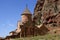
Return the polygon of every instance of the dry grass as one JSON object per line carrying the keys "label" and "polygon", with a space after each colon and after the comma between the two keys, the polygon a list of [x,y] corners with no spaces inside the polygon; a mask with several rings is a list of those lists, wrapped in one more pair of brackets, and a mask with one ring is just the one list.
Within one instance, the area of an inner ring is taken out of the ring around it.
{"label": "dry grass", "polygon": [[49,35],[40,36],[30,37],[20,38],[12,39],[15,40],[60,40],[60,35],[53,34],[55,35],[47,34]]}

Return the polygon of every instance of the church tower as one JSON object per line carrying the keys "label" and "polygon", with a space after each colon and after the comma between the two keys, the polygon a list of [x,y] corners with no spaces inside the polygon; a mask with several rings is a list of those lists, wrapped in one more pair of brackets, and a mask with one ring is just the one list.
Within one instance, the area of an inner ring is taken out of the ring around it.
{"label": "church tower", "polygon": [[22,23],[28,23],[26,22],[31,23],[32,21],[32,15],[27,6],[26,7],[24,11],[21,15],[22,15]]}

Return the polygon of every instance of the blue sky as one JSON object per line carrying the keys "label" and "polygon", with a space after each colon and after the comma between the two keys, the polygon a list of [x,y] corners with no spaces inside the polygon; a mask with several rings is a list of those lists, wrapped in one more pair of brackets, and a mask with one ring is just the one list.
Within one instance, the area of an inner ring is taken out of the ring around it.
{"label": "blue sky", "polygon": [[9,33],[9,32],[15,30],[17,27],[17,21],[20,20],[21,20],[21,14],[24,10],[26,6],[27,3],[29,10],[33,13],[35,5],[37,0],[0,0],[0,37],[4,37],[10,34]]}

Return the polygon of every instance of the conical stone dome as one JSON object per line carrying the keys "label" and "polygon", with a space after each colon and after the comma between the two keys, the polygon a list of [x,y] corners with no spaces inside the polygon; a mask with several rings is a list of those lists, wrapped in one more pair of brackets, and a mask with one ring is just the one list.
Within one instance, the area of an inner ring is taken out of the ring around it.
{"label": "conical stone dome", "polygon": [[27,14],[31,14],[30,10],[28,8],[27,6],[22,14],[23,15]]}

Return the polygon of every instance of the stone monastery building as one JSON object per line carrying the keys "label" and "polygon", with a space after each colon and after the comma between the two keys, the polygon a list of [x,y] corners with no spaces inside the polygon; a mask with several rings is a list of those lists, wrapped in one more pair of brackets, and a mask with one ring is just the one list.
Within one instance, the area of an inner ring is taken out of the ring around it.
{"label": "stone monastery building", "polygon": [[60,0],[37,0],[37,2],[35,6],[33,16],[27,7],[25,9],[21,15],[22,17],[21,21],[18,21],[18,24],[16,25],[18,25],[16,30],[12,31],[8,34],[11,34],[5,38],[13,38],[26,37],[35,36],[40,35],[44,35],[49,33],[54,34],[60,34]]}

